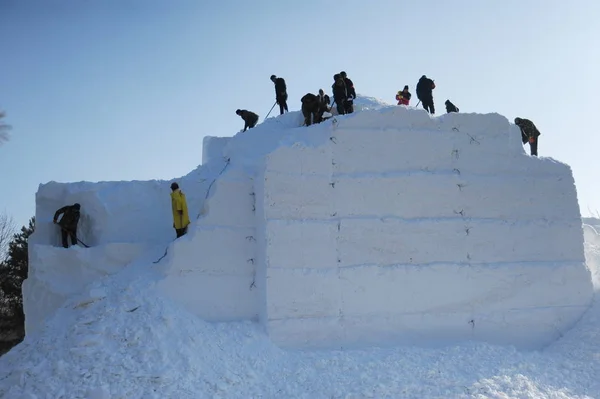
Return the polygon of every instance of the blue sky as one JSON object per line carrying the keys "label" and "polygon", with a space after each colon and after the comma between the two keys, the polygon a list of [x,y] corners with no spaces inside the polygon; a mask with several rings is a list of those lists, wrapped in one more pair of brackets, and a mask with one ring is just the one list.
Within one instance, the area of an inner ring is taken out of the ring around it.
{"label": "blue sky", "polygon": [[3,40],[0,74],[0,109],[7,111],[7,122],[13,126],[11,141],[0,147],[0,210],[10,213],[21,226],[33,215],[38,184],[50,181],[79,181],[167,179],[184,175],[201,163],[203,136],[232,136],[244,126],[235,109],[248,108],[264,117],[274,102],[274,90],[268,76],[275,74],[287,79],[291,110],[298,110],[301,95],[323,88],[329,93],[333,74],[345,69],[360,93],[393,102],[396,91],[408,84],[412,92],[419,77],[424,74],[436,80],[435,100],[439,113],[443,112],[443,101],[449,97],[463,112],[498,112],[512,120],[516,115],[533,120],[541,131],[539,153],[570,164],[574,171],[582,215],[600,209],[598,158],[600,143],[595,117],[600,101],[599,2],[595,0],[561,1],[553,0],[361,1],[208,1],[46,0],[32,1],[0,0],[0,36]]}

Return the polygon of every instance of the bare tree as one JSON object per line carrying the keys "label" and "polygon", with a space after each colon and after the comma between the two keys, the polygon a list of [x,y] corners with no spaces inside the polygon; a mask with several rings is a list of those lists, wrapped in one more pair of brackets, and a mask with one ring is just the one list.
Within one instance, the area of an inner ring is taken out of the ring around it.
{"label": "bare tree", "polygon": [[6,260],[9,245],[16,231],[14,221],[12,217],[5,213],[0,213],[0,263]]}
{"label": "bare tree", "polygon": [[9,133],[10,128],[11,130],[11,126],[7,124],[3,121],[3,118],[5,118],[6,114],[4,111],[0,111],[0,146],[5,142],[9,140],[10,136]]}

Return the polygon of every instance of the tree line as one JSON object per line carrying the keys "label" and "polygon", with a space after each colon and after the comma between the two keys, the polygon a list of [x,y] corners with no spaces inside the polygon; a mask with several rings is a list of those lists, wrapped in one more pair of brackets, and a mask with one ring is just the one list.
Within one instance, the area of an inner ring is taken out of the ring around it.
{"label": "tree line", "polygon": [[31,218],[27,226],[23,226],[17,232],[12,218],[5,214],[0,214],[0,355],[4,354],[24,339],[25,333],[25,316],[23,310],[22,283],[28,277],[28,238],[35,230],[35,217]]}

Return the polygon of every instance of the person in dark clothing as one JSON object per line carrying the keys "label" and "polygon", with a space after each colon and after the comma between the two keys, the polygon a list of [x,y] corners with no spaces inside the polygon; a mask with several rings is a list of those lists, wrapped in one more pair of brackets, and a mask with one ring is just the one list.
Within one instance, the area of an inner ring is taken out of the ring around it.
{"label": "person in dark clothing", "polygon": [[398,102],[397,106],[398,105],[404,105],[408,106],[412,95],[409,91],[409,89],[408,85],[405,85],[402,91],[398,91],[398,92],[395,98]]}
{"label": "person in dark clothing", "polygon": [[346,109],[345,104],[347,100],[348,96],[344,79],[342,78],[340,74],[334,74],[334,83],[332,86],[333,95],[337,110],[339,115],[346,115]]}
{"label": "person in dark clothing", "polygon": [[450,100],[446,100],[445,105],[447,113],[455,112],[457,113],[459,112],[459,108],[454,105]]}
{"label": "person in dark clothing", "polygon": [[301,109],[304,117],[304,124],[309,127],[312,123],[312,121],[316,121],[319,110],[319,102],[318,97],[311,93],[308,93],[302,97],[301,101],[302,105]]}
{"label": "person in dark clothing", "polygon": [[244,132],[249,128],[253,128],[257,124],[259,117],[258,115],[250,111],[237,109],[236,114],[240,116],[245,122],[245,125],[243,131]]}
{"label": "person in dark clothing", "polygon": [[345,71],[341,71],[340,75],[344,80],[346,88],[347,97],[345,103],[345,108],[346,114],[354,113],[353,101],[356,97],[356,92],[352,80],[349,79]]}
{"label": "person in dark clothing", "polygon": [[530,146],[530,153],[533,157],[538,155],[537,149],[538,147],[538,138],[541,134],[537,128],[531,120],[525,119],[517,117],[514,121],[516,125],[520,128],[522,135],[522,140],[523,144],[529,142]]}
{"label": "person in dark clothing", "polygon": [[[65,206],[57,210],[54,215],[53,220],[54,223],[59,225],[61,229],[62,243],[64,248],[68,248],[68,237],[70,236],[72,245],[76,245],[78,240],[77,237],[77,227],[80,216],[80,206],[79,202],[74,204]],[[63,216],[59,222],[57,221],[61,213]]]}
{"label": "person in dark clothing", "polygon": [[330,111],[329,104],[330,106],[330,97],[324,93],[323,89],[319,89],[319,95],[317,96],[318,106],[318,110],[316,118],[315,123],[319,123],[326,119],[323,118],[324,113]]}
{"label": "person in dark clothing", "polygon": [[426,75],[423,75],[418,82],[416,87],[416,91],[418,99],[422,102],[423,108],[430,113],[434,115],[435,111],[432,90],[435,89],[435,85],[434,81],[426,77]]}
{"label": "person in dark clothing", "polygon": [[284,79],[280,77],[276,77],[276,75],[271,75],[270,80],[275,83],[276,101],[278,105],[279,103],[280,109],[280,115],[284,114],[284,111],[288,113],[287,99],[288,97],[286,84]]}

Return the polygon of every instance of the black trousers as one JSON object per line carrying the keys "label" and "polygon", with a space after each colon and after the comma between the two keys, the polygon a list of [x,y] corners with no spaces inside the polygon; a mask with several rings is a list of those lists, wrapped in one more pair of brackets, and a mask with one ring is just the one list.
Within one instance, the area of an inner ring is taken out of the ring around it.
{"label": "black trousers", "polygon": [[77,243],[77,234],[76,229],[74,230],[70,230],[63,228],[61,228],[62,243],[64,248],[68,248],[69,247],[68,242],[68,237],[70,236],[72,244],[72,245],[76,245]]}
{"label": "black trousers", "polygon": [[187,225],[185,228],[179,229],[175,229],[176,231],[176,237],[178,238],[186,234],[187,232]]}
{"label": "black trousers", "polygon": [[538,148],[538,140],[536,137],[533,142],[529,142],[530,146],[530,154],[533,156],[537,156],[538,154],[537,150]]}
{"label": "black trousers", "polygon": [[433,98],[427,98],[423,100],[422,101],[422,105],[425,110],[431,114],[434,114],[435,112]]}
{"label": "black trousers", "polygon": [[279,104],[280,110],[280,115],[284,114],[284,111],[288,111],[287,99],[287,95],[283,96],[277,97],[277,103]]}
{"label": "black trousers", "polygon": [[353,102],[351,101],[346,100],[344,103],[345,112],[346,114],[350,114],[354,112]]}

